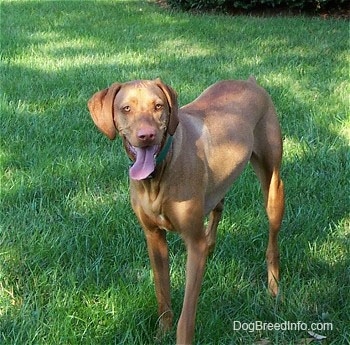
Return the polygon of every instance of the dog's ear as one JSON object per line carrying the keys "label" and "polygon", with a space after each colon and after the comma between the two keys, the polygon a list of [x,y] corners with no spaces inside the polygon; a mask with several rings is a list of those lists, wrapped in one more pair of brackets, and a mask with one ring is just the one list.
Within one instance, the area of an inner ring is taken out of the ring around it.
{"label": "dog's ear", "polygon": [[170,111],[170,115],[167,133],[168,131],[169,135],[173,135],[175,132],[179,122],[178,115],[178,108],[177,95],[175,91],[169,86],[165,84],[158,78],[155,81],[156,85],[162,90],[166,97],[169,105]]}
{"label": "dog's ear", "polygon": [[117,93],[120,89],[122,84],[118,83],[114,83],[108,88],[100,91],[96,93],[92,96],[88,102],[88,107],[93,120],[96,126],[111,140],[115,139],[116,135],[116,129],[113,117],[113,105],[114,99]]}

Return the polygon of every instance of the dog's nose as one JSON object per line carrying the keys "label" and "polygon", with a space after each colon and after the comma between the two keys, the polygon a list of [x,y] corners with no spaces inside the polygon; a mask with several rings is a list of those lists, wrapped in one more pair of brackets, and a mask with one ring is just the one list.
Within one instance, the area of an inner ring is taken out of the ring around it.
{"label": "dog's nose", "polygon": [[144,127],[139,130],[137,134],[138,139],[145,142],[153,142],[156,136],[156,130],[152,127]]}

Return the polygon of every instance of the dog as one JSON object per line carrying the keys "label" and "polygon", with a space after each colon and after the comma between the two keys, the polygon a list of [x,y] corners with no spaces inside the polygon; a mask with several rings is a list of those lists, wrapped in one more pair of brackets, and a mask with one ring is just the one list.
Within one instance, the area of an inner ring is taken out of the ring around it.
{"label": "dog", "polygon": [[[274,297],[278,293],[279,265],[278,235],[284,212],[284,190],[280,172],[282,153],[281,131],[272,100],[266,91],[258,85],[253,76],[246,81],[220,81],[209,87],[195,100],[179,109],[176,92],[158,78],[154,80],[139,80],[123,83],[114,83],[110,87],[94,94],[88,102],[88,107],[95,125],[112,141],[118,133],[121,137],[126,153],[132,162],[129,172],[130,180],[130,194],[132,207],[145,233],[150,261],[154,275],[155,289],[158,305],[160,331],[165,332],[171,328],[173,316],[171,305],[168,248],[166,238],[166,231],[177,231],[184,241],[187,251],[185,292],[182,310],[178,323],[176,337],[177,344],[191,344],[194,336],[197,303],[208,253],[214,248],[217,228],[223,211],[225,195],[233,182],[241,173],[246,165],[250,161],[261,184],[269,223],[269,235],[266,257],[268,277],[268,289]],[[206,228],[203,223],[208,214],[209,218]]]}

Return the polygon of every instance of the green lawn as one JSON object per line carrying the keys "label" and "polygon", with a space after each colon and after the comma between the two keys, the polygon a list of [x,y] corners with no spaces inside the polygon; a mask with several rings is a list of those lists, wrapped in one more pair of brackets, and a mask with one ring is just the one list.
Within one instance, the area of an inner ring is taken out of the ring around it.
{"label": "green lawn", "polygon": [[[285,150],[283,168],[286,191],[286,213],[280,238],[283,300],[275,302],[267,295],[264,256],[267,238],[267,226],[258,183],[249,167],[227,196],[226,210],[219,231],[216,252],[209,258],[198,309],[195,344],[253,344],[267,338],[271,344],[297,344],[309,336],[306,331],[234,330],[234,322],[276,322],[332,323],[333,331],[315,331],[328,337],[321,344],[350,344],[350,282],[349,179],[349,47],[348,24],[345,20],[296,17],[276,18],[233,17],[214,15],[194,15],[172,12],[146,1],[6,1],[1,2],[1,198],[0,269],[0,343],[8,345],[125,344],[154,344],[157,324],[156,303],[144,236],[129,206],[128,183],[128,161],[118,140],[110,142],[95,128],[85,104],[93,93],[116,81],[160,77],[178,91],[180,104],[190,102],[207,86],[220,79],[246,79],[251,73],[270,92],[276,105],[282,126]],[[183,297],[185,250],[177,234],[170,234],[172,293],[176,321],[180,312]],[[175,329],[161,343],[174,344]]]}

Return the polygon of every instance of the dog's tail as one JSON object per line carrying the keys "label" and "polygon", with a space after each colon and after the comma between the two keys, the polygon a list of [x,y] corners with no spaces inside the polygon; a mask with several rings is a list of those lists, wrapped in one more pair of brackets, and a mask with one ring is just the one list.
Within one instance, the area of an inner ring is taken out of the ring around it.
{"label": "dog's tail", "polygon": [[248,78],[248,82],[255,84],[257,84],[256,78],[252,75]]}

